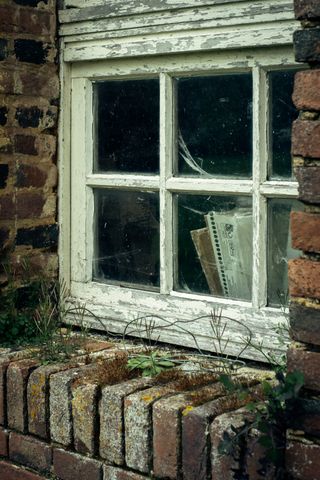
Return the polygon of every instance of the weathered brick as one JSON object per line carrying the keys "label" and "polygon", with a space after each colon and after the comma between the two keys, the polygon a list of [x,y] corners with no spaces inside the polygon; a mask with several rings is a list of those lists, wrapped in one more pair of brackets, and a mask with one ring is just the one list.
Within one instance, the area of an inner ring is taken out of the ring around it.
{"label": "weathered brick", "polygon": [[9,171],[9,167],[8,164],[0,164],[0,189],[1,189],[5,188],[7,183]]}
{"label": "weathered brick", "polygon": [[320,69],[316,70],[310,70],[296,73],[295,77],[293,97],[293,101],[298,110],[320,110]]}
{"label": "weathered brick", "polygon": [[36,155],[39,153],[38,152],[35,145],[36,137],[32,135],[16,135],[14,139],[14,149],[16,153],[24,154],[29,155]]}
{"label": "weathered brick", "polygon": [[30,128],[35,128],[39,126],[42,115],[43,117],[43,112],[36,106],[32,106],[34,107],[23,107],[17,108],[15,117],[17,120],[20,127],[25,128],[32,127]]}
{"label": "weathered brick", "polygon": [[303,259],[289,260],[289,284],[290,294],[293,296],[303,297],[320,298],[320,262]]}
{"label": "weathered brick", "polygon": [[81,385],[73,390],[72,395],[72,410],[73,422],[74,444],[75,450],[81,453],[95,455],[97,452],[97,439],[96,435],[97,431],[98,396],[100,388],[96,384],[88,384],[86,385]]}
{"label": "weathered brick", "polygon": [[[45,65],[38,69],[36,73],[32,71],[29,72],[24,70],[16,72],[15,93],[24,95],[41,96],[56,99],[59,95],[59,81],[57,73],[57,67],[54,65]],[[0,81],[1,79],[1,75],[5,77],[2,82],[5,80],[7,90],[11,86],[12,80],[11,76],[4,73],[0,74]],[[1,85],[0,90],[1,92]]]}
{"label": "weathered brick", "polygon": [[302,344],[295,344],[289,348],[287,352],[287,367],[289,372],[297,371],[302,373],[304,377],[304,384],[305,388],[306,388],[318,391],[320,390],[320,379],[319,375],[320,367],[320,352],[309,350]]}
{"label": "weathered brick", "polygon": [[0,456],[5,457],[9,456],[8,455],[8,446],[9,432],[6,430],[0,427]]}
{"label": "weathered brick", "polygon": [[9,228],[3,227],[5,228],[0,228],[0,252],[4,250],[7,247],[9,238],[10,232]]}
{"label": "weathered brick", "polygon": [[320,345],[320,305],[307,306],[301,305],[291,301],[290,310],[290,334],[291,338],[300,342],[310,343]]}
{"label": "weathered brick", "polygon": [[7,48],[8,44],[7,40],[3,39],[0,39],[0,61],[2,61],[6,59],[8,55],[8,50]]}
{"label": "weathered brick", "polygon": [[288,427],[293,430],[303,431],[305,434],[320,438],[320,397],[313,396],[313,398],[307,398],[301,397],[294,399],[287,403],[287,415]]}
{"label": "weathered brick", "polygon": [[4,195],[0,196],[0,218],[3,220],[7,220],[14,219],[15,211],[16,213],[15,205],[13,199],[13,195],[11,194],[7,194],[9,195]]}
{"label": "weathered brick", "polygon": [[23,433],[27,431],[27,384],[28,378],[33,369],[37,366],[37,361],[29,359],[31,360],[20,360],[9,364],[7,371],[7,410],[8,426]]}
{"label": "weathered brick", "polygon": [[21,467],[17,466],[5,461],[0,461],[0,478],[4,480],[46,480],[46,478],[30,471],[28,471]]}
{"label": "weathered brick", "polygon": [[27,39],[18,39],[14,41],[14,50],[16,59],[22,62],[26,62],[39,65],[43,64],[47,61],[49,49],[42,41],[39,41]]}
{"label": "weathered brick", "polygon": [[19,9],[19,29],[18,33],[22,34],[26,33],[41,36],[46,36],[49,41],[50,34],[54,35],[55,31],[54,12],[51,12],[38,9],[37,10],[23,9]]}
{"label": "weathered brick", "polygon": [[8,33],[12,33],[16,31],[17,31],[17,27],[19,24],[19,10],[16,8],[7,4],[8,5],[0,5],[0,30],[2,34]]}
{"label": "weathered brick", "polygon": [[107,465],[104,465],[103,469],[104,475],[103,480],[151,480],[151,478],[149,477],[143,476],[134,472],[128,471],[123,470],[119,468]]}
{"label": "weathered brick", "polygon": [[310,29],[299,30],[295,31],[293,37],[294,42],[295,58],[297,62],[313,63],[320,62],[320,28],[308,28]]}
{"label": "weathered brick", "polygon": [[123,403],[125,397],[140,390],[147,388],[153,381],[147,377],[141,379],[135,379],[115,385],[109,385],[103,388],[101,398],[99,409],[100,417],[100,456],[109,462],[118,465],[124,465],[124,440],[123,417]]}
{"label": "weathered brick", "polygon": [[127,465],[132,469],[147,473],[151,468],[152,455],[151,434],[152,430],[151,409],[153,403],[165,395],[175,393],[175,385],[173,383],[158,387],[153,387],[144,391],[135,393],[125,398],[124,405],[125,433],[125,456]]}
{"label": "weathered brick", "polygon": [[313,252],[320,252],[320,214],[315,214],[303,212],[291,212],[291,230],[292,244],[293,248],[299,249],[304,251]]}
{"label": "weathered brick", "polygon": [[46,199],[44,195],[42,194],[30,192],[18,192],[16,199],[16,208],[17,214],[19,219],[30,218],[37,218],[41,216]]}
{"label": "weathered brick", "polygon": [[[240,436],[236,436],[238,431],[239,433],[244,429],[245,421],[248,417],[248,412],[243,409],[237,411],[223,414],[215,418],[210,427],[211,449],[211,480],[232,480],[238,476],[241,478],[241,472],[243,475],[243,470],[244,466],[241,461],[240,457],[241,453]],[[228,454],[220,454],[220,450],[219,450],[222,440],[226,434],[235,440],[232,451]]]}
{"label": "weathered brick", "polygon": [[289,440],[287,444],[286,455],[286,468],[288,473],[291,474],[294,479],[309,480],[319,480],[320,464],[320,445],[313,444],[310,442],[302,442],[298,440]]}
{"label": "weathered brick", "polygon": [[[7,94],[14,93],[14,76],[13,71],[9,70],[3,66],[1,67],[0,65],[0,93],[5,93]],[[0,60],[1,58],[1,40],[0,42]]]}
{"label": "weathered brick", "polygon": [[300,20],[307,19],[312,20],[319,19],[320,17],[320,5],[318,0],[294,0],[294,4],[295,14],[296,18]]}
{"label": "weathered brick", "polygon": [[24,6],[36,7],[43,8],[42,5],[44,6],[48,4],[48,0],[14,0],[14,3]]}
{"label": "weathered brick", "polygon": [[16,245],[30,245],[34,248],[46,248],[50,247],[57,246],[58,236],[58,227],[57,223],[52,225],[48,225],[42,226],[26,229],[18,229],[16,239]]}
{"label": "weathered brick", "polygon": [[19,165],[17,172],[16,187],[42,187],[45,185],[47,178],[47,172],[42,168],[36,165],[21,164],[23,165]]}
{"label": "weathered brick", "polygon": [[22,435],[15,432],[11,432],[9,438],[9,456],[12,461],[23,465],[24,466],[29,467],[42,473],[49,473],[51,468],[52,458],[52,447],[30,436]]}
{"label": "weathered brick", "polygon": [[320,121],[297,120],[293,123],[292,132],[292,153],[295,155],[300,155],[306,157],[316,158],[320,158]]}
{"label": "weathered brick", "polygon": [[[277,476],[274,463],[268,458],[268,453],[265,448],[259,442],[261,435],[259,431],[255,429],[251,429],[245,437],[245,450],[246,448],[244,463],[244,474],[243,478],[246,478],[248,480],[274,480]],[[284,456],[284,450],[283,453]]]}
{"label": "weathered brick", "polygon": [[299,200],[309,203],[320,204],[320,167],[315,166],[309,167],[300,167],[295,169],[295,173],[297,180],[299,184]]}
{"label": "weathered brick", "polygon": [[98,461],[73,453],[60,449],[54,449],[53,454],[53,473],[58,476],[62,480],[101,480],[102,476],[102,463]]}

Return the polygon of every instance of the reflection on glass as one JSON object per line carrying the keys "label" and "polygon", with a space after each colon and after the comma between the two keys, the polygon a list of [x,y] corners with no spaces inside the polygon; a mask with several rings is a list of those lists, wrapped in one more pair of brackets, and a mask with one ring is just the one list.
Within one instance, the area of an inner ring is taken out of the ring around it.
{"label": "reflection on glass", "polygon": [[178,114],[178,173],[184,175],[195,175],[231,177],[250,177],[252,172],[252,81],[251,74],[236,74],[230,75],[186,78],[177,78]]}
{"label": "reflection on glass", "polygon": [[96,83],[94,87],[94,93],[96,116],[96,128],[97,136],[95,140],[96,147],[95,158],[95,171],[103,171],[149,173],[157,173],[159,169],[159,81],[154,79],[144,80],[109,81]]}
{"label": "reflection on glass", "polygon": [[250,197],[238,196],[211,196],[178,194],[176,199],[178,206],[178,277],[176,287],[180,290],[228,297],[247,300],[251,300],[252,282],[252,203]]}
{"label": "reflection on glass", "polygon": [[294,106],[291,97],[292,96],[295,71],[269,72],[271,92],[271,99],[272,103],[271,107],[272,113],[271,119],[272,125],[272,161],[271,178],[290,178],[292,174],[291,163],[291,131],[292,123],[297,117],[298,112]]}
{"label": "reflection on glass", "polygon": [[117,191],[102,189],[96,189],[95,194],[95,252],[93,264],[94,279],[100,281],[111,281],[150,286],[159,286],[159,202],[157,193],[134,192],[128,191]]}
{"label": "reflection on glass", "polygon": [[301,210],[301,205],[298,201],[289,199],[271,199],[268,203],[268,219],[269,223],[268,232],[268,304],[272,306],[286,305],[288,298],[288,260],[299,256],[300,251],[296,250],[291,247],[290,223],[290,214],[291,210]]}

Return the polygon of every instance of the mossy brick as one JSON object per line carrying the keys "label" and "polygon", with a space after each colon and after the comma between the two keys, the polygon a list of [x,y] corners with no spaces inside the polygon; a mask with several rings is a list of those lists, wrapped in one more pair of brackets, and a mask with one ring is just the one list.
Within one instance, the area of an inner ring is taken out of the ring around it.
{"label": "mossy brick", "polygon": [[49,47],[41,41],[39,41],[28,39],[18,39],[14,41],[14,51],[16,59],[20,61],[39,65],[44,64],[47,60],[48,53],[49,51]]}
{"label": "mossy brick", "polygon": [[320,213],[316,214],[304,212],[291,212],[290,222],[291,224],[291,229],[292,247],[296,249],[302,250],[308,252],[320,252]]}
{"label": "mossy brick", "polygon": [[4,106],[2,107],[0,107],[0,126],[2,126],[6,125],[8,116],[8,108]]}
{"label": "mossy brick", "polygon": [[9,172],[9,168],[8,164],[0,164],[0,189],[1,189],[5,188],[7,183]]}
{"label": "mossy brick", "polygon": [[320,158],[320,121],[316,120],[297,120],[293,123],[292,132],[292,151],[293,155],[314,158]]}
{"label": "mossy brick", "polygon": [[299,167],[295,169],[295,175],[297,179],[298,183],[299,199],[300,200],[306,203],[315,204],[320,204],[320,166],[309,166],[307,167]]}
{"label": "mossy brick", "polygon": [[151,478],[149,477],[143,476],[137,473],[131,471],[127,471],[120,468],[118,468],[113,466],[105,465],[103,467],[103,474],[104,472],[103,480],[151,480]]}
{"label": "mossy brick", "polygon": [[54,224],[50,225],[47,225],[30,228],[17,229],[16,244],[19,245],[30,245],[34,248],[45,248],[57,246],[58,236],[58,224]]}
{"label": "mossy brick", "polygon": [[99,385],[93,384],[87,384],[85,385],[81,385],[73,390],[72,395],[72,413],[74,442],[74,447],[77,452],[85,454],[96,455],[98,446],[97,442],[98,410],[98,398],[100,391]]}
{"label": "mossy brick", "polygon": [[38,365],[38,361],[31,359],[24,359],[26,360],[21,360],[10,363],[7,369],[7,419],[9,427],[23,433],[27,432],[27,425],[28,421],[27,416],[27,382],[30,374]]}
{"label": "mossy brick", "polygon": [[289,288],[291,296],[320,299],[320,262],[306,259],[295,259],[289,261]]}
{"label": "mossy brick", "polygon": [[93,459],[60,449],[54,449],[53,454],[53,474],[59,477],[60,480],[102,480],[102,463]]}
{"label": "mossy brick", "polygon": [[[244,408],[217,416],[213,421],[210,427],[211,451],[211,480],[234,480],[234,478],[244,478],[243,475],[244,465],[241,458],[241,436],[236,434],[242,431],[246,422],[250,418],[250,414]],[[221,454],[220,448],[222,440],[227,435],[233,439],[233,446],[231,452],[227,454]]]}
{"label": "mossy brick", "polygon": [[23,435],[15,432],[11,432],[9,438],[9,458],[14,462],[31,468],[45,474],[50,472],[52,460],[52,447],[49,445],[31,436]]}
{"label": "mossy brick", "polygon": [[49,382],[50,376],[56,373],[65,371],[71,368],[75,368],[85,364],[85,358],[79,359],[62,364],[46,365],[41,366],[32,372],[29,378],[27,388],[28,420],[28,428],[29,432],[41,438],[48,439],[50,434],[49,427]]}
{"label": "mossy brick", "polygon": [[299,62],[315,64],[320,62],[320,28],[309,28],[302,30],[296,30],[293,35],[294,48],[296,61]]}
{"label": "mossy brick", "polygon": [[145,389],[152,385],[152,378],[142,378],[140,379],[134,379],[114,385],[107,385],[102,388],[101,397],[99,408],[100,422],[100,448],[99,453],[101,457],[109,463],[119,465],[124,465],[124,434],[125,436],[123,421],[123,406],[125,397],[131,394]]}
{"label": "mossy brick", "polygon": [[48,480],[48,477],[41,476],[26,469],[20,466],[15,465],[6,461],[0,461],[0,478],[4,480]]}
{"label": "mossy brick", "polygon": [[292,339],[297,341],[302,342],[318,345],[320,345],[320,305],[317,304],[313,305],[301,305],[298,303],[292,301],[290,305],[290,335]]}
{"label": "mossy brick", "polygon": [[8,448],[9,434],[8,430],[5,429],[0,427],[0,456],[3,457],[7,457],[9,452]]}
{"label": "mossy brick", "polygon": [[298,20],[311,20],[313,21],[317,19],[320,19],[320,4],[318,0],[294,0],[294,5],[295,15]]}
{"label": "mossy brick", "polygon": [[151,439],[152,429],[152,419],[151,412],[152,404],[157,400],[166,395],[173,394],[176,392],[177,385],[173,382],[166,385],[153,387],[144,391],[135,393],[125,398],[124,403],[125,440],[125,453],[126,463],[130,468],[147,474],[152,467],[152,443]]}
{"label": "mossy brick", "polygon": [[304,380],[304,388],[320,392],[320,378],[319,374],[320,368],[320,352],[308,349],[306,345],[299,343],[295,342],[287,351],[287,366],[288,372],[293,372],[297,371],[303,374]]}
{"label": "mossy brick", "polygon": [[8,44],[7,40],[3,39],[0,39],[0,61],[2,61],[6,59],[8,55]]}
{"label": "mossy brick", "polygon": [[287,441],[286,454],[286,472],[296,480],[319,480],[320,464],[320,445],[311,442],[303,438],[301,439],[290,439]]}

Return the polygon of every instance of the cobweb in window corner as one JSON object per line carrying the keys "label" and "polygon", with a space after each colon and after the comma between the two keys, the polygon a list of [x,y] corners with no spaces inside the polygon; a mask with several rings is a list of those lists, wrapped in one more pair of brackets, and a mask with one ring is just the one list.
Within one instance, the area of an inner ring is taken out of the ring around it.
{"label": "cobweb in window corner", "polygon": [[208,173],[200,167],[196,160],[196,159],[201,161],[203,160],[198,157],[195,159],[191,154],[183,138],[181,131],[179,130],[178,140],[179,146],[179,153],[184,160],[191,169],[202,175],[208,175]]}

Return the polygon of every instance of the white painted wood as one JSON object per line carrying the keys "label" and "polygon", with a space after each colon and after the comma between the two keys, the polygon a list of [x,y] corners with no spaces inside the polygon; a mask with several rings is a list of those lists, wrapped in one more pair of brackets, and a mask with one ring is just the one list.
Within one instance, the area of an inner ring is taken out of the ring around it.
{"label": "white painted wood", "polygon": [[261,185],[260,190],[261,193],[266,196],[272,198],[272,197],[293,198],[298,196],[298,185],[296,181],[268,181]]}
{"label": "white painted wood", "polygon": [[160,183],[160,177],[157,175],[147,175],[125,174],[109,174],[88,174],[86,178],[86,182],[87,186],[94,187],[108,188],[117,189],[137,189],[146,191],[147,190],[154,191],[159,189]]}
{"label": "white painted wood", "polygon": [[265,70],[258,67],[253,68],[253,171],[253,263],[252,302],[254,307],[258,308],[266,304],[267,294],[266,258],[267,230],[267,208],[266,199],[260,194],[260,184],[266,181],[267,173],[268,148],[267,143],[268,115],[268,104],[269,92],[267,82],[267,74]]}
{"label": "white painted wood", "polygon": [[225,5],[203,8],[198,8],[185,10],[179,9],[173,15],[171,10],[157,13],[146,14],[138,16],[134,15],[115,17],[111,16],[101,19],[94,19],[89,22],[86,17],[84,21],[62,24],[60,28],[60,36],[72,36],[71,41],[76,41],[97,38],[104,33],[104,38],[124,36],[131,36],[176,30],[182,31],[209,28],[215,28],[236,27],[239,25],[262,24],[274,22],[289,20],[293,19],[292,3],[279,4],[279,2],[265,2],[253,1],[235,5],[226,9]]}
{"label": "white painted wood", "polygon": [[66,46],[64,54],[64,61],[68,62],[139,56],[146,57],[152,55],[160,55],[178,53],[186,53],[227,49],[247,48],[257,46],[263,47],[281,45],[292,45],[292,35],[297,27],[295,20],[287,22],[281,22],[276,26],[268,24],[262,29],[255,26],[251,26],[227,29],[222,33],[218,30],[213,30],[208,33],[204,33],[200,31],[193,31],[192,35],[188,35],[184,32],[176,32],[165,34],[150,35],[145,37],[109,39],[83,42],[75,42]]}
{"label": "white painted wood", "polygon": [[173,284],[173,243],[172,220],[173,211],[172,196],[166,187],[166,180],[172,176],[173,162],[173,118],[174,114],[173,109],[173,90],[172,79],[168,74],[162,73],[160,76],[160,292],[165,295],[172,290]]}
{"label": "white painted wood", "polygon": [[252,193],[252,180],[245,180],[206,178],[195,176],[193,177],[174,177],[167,180],[166,185],[167,189],[173,192],[187,193],[191,191],[195,193],[209,193],[230,194],[234,193],[243,194],[248,194]]}

